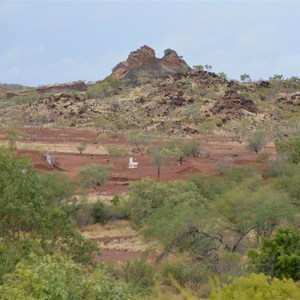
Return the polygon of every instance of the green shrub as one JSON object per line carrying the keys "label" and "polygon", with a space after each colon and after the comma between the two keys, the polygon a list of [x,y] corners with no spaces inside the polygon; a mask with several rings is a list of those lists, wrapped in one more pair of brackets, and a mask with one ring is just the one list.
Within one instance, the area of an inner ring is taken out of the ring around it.
{"label": "green shrub", "polygon": [[153,286],[154,284],[154,268],[148,263],[147,263],[145,259],[139,259],[132,261],[128,261],[123,265],[121,269],[122,279],[123,279],[128,283],[144,288],[149,288]]}
{"label": "green shrub", "polygon": [[250,259],[250,265],[258,272],[263,272],[264,274],[279,278],[292,278],[293,280],[300,281],[300,236],[299,232],[295,229],[286,227],[287,228],[279,228],[276,234],[273,238],[262,238],[262,242],[261,249],[257,251],[255,250],[250,250],[248,255]]}
{"label": "green shrub", "polygon": [[234,280],[231,284],[225,284],[221,287],[218,285],[213,285],[211,295],[207,298],[210,300],[257,300],[261,299],[266,300],[296,300],[300,298],[300,290],[298,286],[291,280],[286,280],[272,279],[268,277],[263,274],[253,274],[248,277],[239,277]]}

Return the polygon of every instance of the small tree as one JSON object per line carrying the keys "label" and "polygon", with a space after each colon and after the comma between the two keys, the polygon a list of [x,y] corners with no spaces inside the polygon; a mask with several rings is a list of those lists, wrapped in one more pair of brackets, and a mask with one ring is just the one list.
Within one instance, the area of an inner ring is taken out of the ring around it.
{"label": "small tree", "polygon": [[277,153],[285,156],[289,162],[298,164],[300,160],[300,137],[287,137],[289,138],[276,139],[275,141],[275,145]]}
{"label": "small tree", "polygon": [[9,148],[12,150],[16,149],[16,144],[17,140],[21,137],[21,133],[18,128],[14,127],[10,127],[6,130],[5,134],[5,138],[8,140],[9,146]]}
{"label": "small tree", "polygon": [[104,186],[106,182],[111,176],[110,170],[105,166],[94,164],[90,164],[85,168],[80,171],[79,174],[81,185],[84,188],[93,188],[98,192]]}
{"label": "small tree", "polygon": [[221,79],[226,80],[227,80],[227,75],[223,72],[219,72],[218,75]]}
{"label": "small tree", "polygon": [[79,150],[80,155],[82,155],[82,153],[86,150],[87,146],[87,142],[88,141],[84,140],[77,146],[78,152]]}
{"label": "small tree", "polygon": [[155,165],[157,168],[157,179],[159,182],[160,178],[161,170],[161,166],[162,166],[165,160],[165,156],[162,150],[158,149],[154,149],[152,152],[152,160]]}
{"label": "small tree", "polygon": [[253,152],[257,153],[266,145],[267,141],[266,142],[266,137],[265,133],[261,131],[256,131],[248,140],[247,149],[250,151],[255,151]]}
{"label": "small tree", "polygon": [[205,137],[205,141],[208,142],[210,138],[210,137],[213,133],[215,128],[216,128],[216,122],[213,120],[209,120],[205,121],[198,126],[199,133]]}
{"label": "small tree", "polygon": [[103,134],[106,131],[110,125],[110,122],[106,119],[102,117],[100,117],[96,119],[95,118],[94,123],[93,121],[95,127],[101,129]]}
{"label": "small tree", "polygon": [[240,78],[242,82],[251,82],[251,78],[249,74],[243,74],[239,76],[241,77]]}
{"label": "small tree", "polygon": [[143,133],[138,131],[133,131],[128,139],[129,144],[131,144],[135,145],[140,154],[143,155],[143,148],[151,142],[151,136],[148,134]]}
{"label": "small tree", "polygon": [[203,70],[204,68],[204,66],[202,65],[193,65],[193,68],[197,70]]}

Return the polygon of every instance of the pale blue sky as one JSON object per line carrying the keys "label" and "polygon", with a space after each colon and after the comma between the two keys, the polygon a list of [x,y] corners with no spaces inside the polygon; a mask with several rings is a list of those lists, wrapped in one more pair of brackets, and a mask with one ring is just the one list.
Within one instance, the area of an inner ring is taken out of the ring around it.
{"label": "pale blue sky", "polygon": [[153,48],[160,58],[166,48],[172,48],[182,55],[190,66],[198,64],[211,64],[214,72],[225,72],[230,78],[239,79],[240,74],[249,73],[253,79],[267,78],[275,74],[282,74],[286,77],[300,76],[300,1],[294,1],[123,1],[0,1],[0,83],[18,83],[32,86],[81,80],[92,81],[102,79],[111,73],[111,69],[119,62],[125,60],[130,52],[145,44]]}

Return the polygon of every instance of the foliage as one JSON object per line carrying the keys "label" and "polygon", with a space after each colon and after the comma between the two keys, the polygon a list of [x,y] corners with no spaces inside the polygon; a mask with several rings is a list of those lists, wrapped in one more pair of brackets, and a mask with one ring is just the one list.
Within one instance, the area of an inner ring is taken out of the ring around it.
{"label": "foliage", "polygon": [[200,152],[200,143],[198,141],[194,140],[189,140],[191,141],[184,142],[182,146],[182,151],[184,156],[191,156],[195,157],[199,156]]}
{"label": "foliage", "polygon": [[277,153],[278,153],[285,156],[288,162],[295,163],[299,163],[300,159],[300,137],[287,137],[289,138],[276,139],[275,141],[275,145]]}
{"label": "foliage", "polygon": [[77,147],[78,150],[81,155],[86,149],[87,147],[87,141],[85,140],[83,140]]}
{"label": "foliage", "polygon": [[260,251],[253,250],[249,251],[250,264],[252,265],[257,272],[262,272],[273,277],[281,278],[291,278],[295,280],[300,280],[300,235],[298,231],[294,228],[279,228],[276,234],[273,238],[262,238],[262,243]]}
{"label": "foliage", "polygon": [[223,179],[224,178],[214,176],[204,175],[194,175],[190,177],[191,182],[195,184],[197,188],[197,190],[203,197],[208,199],[211,200],[215,199],[215,197],[222,194],[226,190],[227,186]]}
{"label": "foliage", "polygon": [[112,77],[114,76],[110,76],[90,87],[89,88],[86,93],[87,97],[91,98],[100,99],[107,96],[114,91],[120,88],[124,88],[124,87],[128,86],[128,80],[122,80]]}
{"label": "foliage", "polygon": [[132,132],[131,133],[128,139],[128,143],[131,144],[135,145],[140,154],[143,155],[143,148],[151,142],[151,136],[142,132],[136,131],[136,130]]}
{"label": "foliage", "polygon": [[99,118],[95,119],[93,123],[96,128],[100,128],[102,131],[103,134],[109,127],[110,125],[110,122],[106,119],[103,117],[97,117]]}
{"label": "foliage", "polygon": [[127,155],[128,153],[128,149],[124,147],[107,147],[108,155],[113,158],[119,158]]}
{"label": "foliage", "polygon": [[39,240],[42,251],[53,251],[53,249],[63,249],[76,260],[83,261],[88,261],[91,257],[91,252],[95,250],[94,243],[86,241],[75,231],[74,225],[65,212],[59,208],[46,205],[41,189],[39,178],[28,159],[23,157],[17,158],[9,151],[2,149],[0,152],[0,191],[1,195],[0,200],[0,234],[3,242],[9,250],[11,243],[21,242],[29,237],[35,240]]}
{"label": "foliage", "polygon": [[192,290],[197,290],[201,284],[205,281],[207,276],[211,271],[205,263],[200,262],[196,262],[181,261],[177,259],[176,261],[169,261],[165,263],[162,267],[162,276],[165,284],[172,286],[173,282],[172,277],[177,282],[183,287],[188,287],[194,289]]}
{"label": "foliage", "polygon": [[261,299],[268,300],[284,300],[288,299],[293,300],[299,299],[300,295],[300,290],[298,286],[291,280],[280,280],[276,278],[272,279],[262,274],[252,274],[248,277],[240,277],[236,278],[233,282],[229,284],[224,284],[221,288],[217,285],[212,285],[212,291],[208,298],[210,300],[241,300],[239,299],[248,300],[257,300]]}
{"label": "foliage", "polygon": [[163,204],[166,194],[167,196],[167,191],[164,185],[149,179],[144,179],[129,185],[129,190],[130,194],[129,195],[129,200],[130,198],[129,204],[131,211],[130,217],[133,223],[137,225],[140,225],[144,218],[148,217],[154,209],[159,207]]}
{"label": "foliage", "polygon": [[207,142],[208,142],[210,137],[213,133],[216,127],[216,122],[213,120],[209,120],[205,121],[198,126],[199,133],[203,135],[205,137],[206,141]]}
{"label": "foliage", "polygon": [[75,263],[67,257],[59,255],[49,255],[42,257],[32,255],[27,260],[21,261],[13,272],[4,278],[4,283],[0,288],[1,299],[72,299],[76,300],[85,299],[89,300],[98,299],[105,299],[109,300],[118,299],[131,299],[135,298],[135,292],[127,286],[114,280],[101,265],[91,273],[87,274],[81,266]]}
{"label": "foliage", "polygon": [[231,169],[232,169],[233,163],[233,159],[230,157],[226,157],[222,160],[220,160],[216,162],[214,166],[214,170],[219,173],[222,174],[227,171]]}
{"label": "foliage", "polygon": [[109,169],[105,166],[96,164],[90,164],[85,168],[80,171],[79,174],[81,185],[82,187],[87,189],[92,188],[93,188],[97,191],[103,187],[106,182],[111,176]]}
{"label": "foliage", "polygon": [[287,193],[291,198],[291,202],[299,208],[300,208],[300,187],[299,185],[300,175],[299,173],[290,177],[286,176],[283,176],[279,178],[274,179],[273,182],[275,188]]}
{"label": "foliage", "polygon": [[251,78],[249,74],[243,74],[239,76],[241,77],[240,78],[242,82],[251,82]]}
{"label": "foliage", "polygon": [[128,261],[122,266],[121,271],[121,278],[125,280],[125,282],[129,283],[142,288],[149,288],[153,286],[154,284],[154,268],[148,263],[147,263],[145,259],[139,259],[132,261]]}
{"label": "foliage", "polygon": [[65,175],[61,173],[56,172],[54,173],[39,173],[39,180],[41,187],[40,191],[44,200],[48,206],[54,206],[62,205],[65,201],[69,200],[74,196],[75,188],[75,183],[69,180]]}
{"label": "foliage", "polygon": [[21,136],[22,135],[19,129],[13,126],[8,128],[5,133],[5,137],[8,141],[9,145],[9,148],[13,150],[16,149],[16,143],[17,141]]}
{"label": "foliage", "polygon": [[153,149],[151,153],[152,157],[152,160],[154,164],[157,168],[157,180],[161,180],[160,179],[161,168],[164,163],[165,159],[165,156],[163,151],[159,149]]}
{"label": "foliage", "polygon": [[247,148],[249,151],[253,151],[256,153],[257,153],[265,146],[267,142],[266,140],[266,136],[264,132],[262,131],[256,131],[253,135],[248,138],[247,144]]}

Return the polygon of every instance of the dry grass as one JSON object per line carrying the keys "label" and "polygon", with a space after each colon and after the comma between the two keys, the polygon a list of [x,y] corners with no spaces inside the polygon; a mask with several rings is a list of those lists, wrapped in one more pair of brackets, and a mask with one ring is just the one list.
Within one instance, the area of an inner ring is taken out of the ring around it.
{"label": "dry grass", "polygon": [[[57,144],[36,142],[35,143],[31,142],[17,142],[16,145],[18,150],[22,150],[29,151],[33,150],[36,151],[40,151],[44,152],[47,151],[52,152],[73,153],[79,153],[78,149],[77,148],[78,144],[72,143]],[[98,145],[88,145],[85,151],[83,152],[86,154],[108,154],[108,153],[105,147]],[[4,140],[0,141],[0,146],[7,146],[8,142]]]}
{"label": "dry grass", "polygon": [[148,248],[136,231],[131,227],[129,221],[115,221],[107,224],[103,226],[98,224],[90,225],[86,227],[81,229],[81,233],[88,239],[94,239],[98,240],[101,248],[109,249],[114,250],[133,251],[137,252],[144,251]]}

